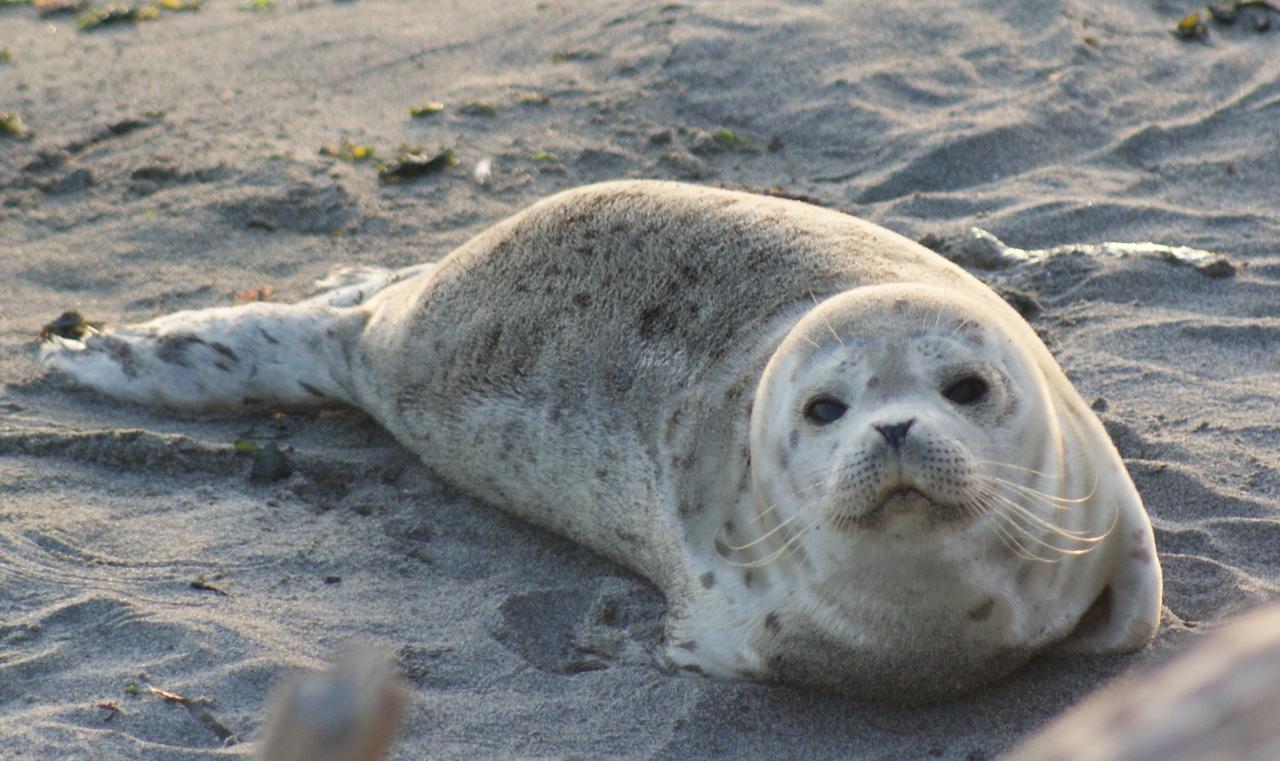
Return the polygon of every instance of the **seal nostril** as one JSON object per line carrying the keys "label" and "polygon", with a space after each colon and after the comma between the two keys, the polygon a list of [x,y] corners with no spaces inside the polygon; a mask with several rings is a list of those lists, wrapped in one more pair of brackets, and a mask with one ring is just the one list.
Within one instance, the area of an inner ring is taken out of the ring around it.
{"label": "seal nostril", "polygon": [[874,428],[883,436],[886,441],[894,450],[899,450],[905,439],[909,430],[914,423],[914,419],[909,419],[900,423],[889,425],[875,425]]}

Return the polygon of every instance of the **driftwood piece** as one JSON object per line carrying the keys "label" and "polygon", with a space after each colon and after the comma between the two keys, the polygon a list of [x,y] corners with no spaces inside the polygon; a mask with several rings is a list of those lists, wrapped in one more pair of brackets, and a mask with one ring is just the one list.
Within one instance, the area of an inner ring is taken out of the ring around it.
{"label": "driftwood piece", "polygon": [[378,761],[389,748],[406,702],[407,694],[389,659],[368,649],[349,652],[327,671],[301,675],[289,681],[275,699],[257,755],[258,761]]}
{"label": "driftwood piece", "polygon": [[1280,760],[1280,605],[1271,605],[1249,614],[1222,629],[1186,653],[1150,673],[1127,678],[1092,695],[1000,761],[1271,761]]}

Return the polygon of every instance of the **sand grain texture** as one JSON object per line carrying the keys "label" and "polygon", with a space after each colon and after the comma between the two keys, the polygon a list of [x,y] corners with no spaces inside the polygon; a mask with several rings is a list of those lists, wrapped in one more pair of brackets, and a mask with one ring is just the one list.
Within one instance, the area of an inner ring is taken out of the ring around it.
{"label": "sand grain texture", "polygon": [[[1087,0],[873,2],[505,2],[279,1],[271,12],[240,12],[231,0],[209,0],[202,10],[79,33],[69,17],[40,18],[31,7],[0,7],[0,42],[13,60],[0,66],[0,111],[18,111],[32,138],[0,138],[0,607],[0,760],[250,758],[272,688],[298,667],[318,668],[354,639],[396,652],[412,692],[394,759],[629,758],[990,759],[1108,678],[1166,660],[1233,615],[1280,594],[1280,204],[1280,34],[1214,26],[1206,43],[1182,43],[1168,33],[1190,3]],[[948,705],[909,709],[857,706],[831,694],[663,675],[644,660],[661,635],[663,604],[650,586],[580,548],[469,501],[438,483],[364,416],[343,412],[264,419],[165,415],[68,389],[45,376],[35,360],[35,332],[65,308],[116,323],[231,302],[236,292],[271,285],[280,301],[299,298],[337,264],[396,266],[437,259],[485,226],[559,189],[615,177],[660,177],[797,193],[912,236],[957,234],[977,224],[1018,248],[1145,239],[1225,253],[1238,267],[1234,277],[1213,277],[1156,259],[1062,255],[1006,273],[1006,289],[1040,303],[1031,321],[1108,426],[1152,514],[1167,581],[1167,618],[1153,647],[1130,657],[1036,661],[1006,684]],[[456,152],[460,165],[411,183],[381,184],[372,164],[319,156],[345,136],[388,157],[402,141]],[[296,469],[287,481],[254,485],[233,441],[280,441]],[[229,746],[182,706],[125,690],[130,681],[209,701],[207,709],[246,743]],[[436,100],[445,111],[414,120],[409,108]],[[482,186],[469,173],[486,158],[492,173]]]}

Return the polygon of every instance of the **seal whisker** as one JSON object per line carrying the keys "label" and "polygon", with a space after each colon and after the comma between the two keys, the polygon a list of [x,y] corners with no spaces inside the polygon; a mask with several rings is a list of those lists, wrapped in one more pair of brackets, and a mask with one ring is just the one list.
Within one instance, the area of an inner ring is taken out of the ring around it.
{"label": "seal whisker", "polygon": [[[847,348],[845,344],[830,322],[825,315],[820,315],[824,323],[835,339],[842,347]],[[814,291],[809,289],[809,294],[814,303],[816,309],[819,305],[819,302]]]}
{"label": "seal whisker", "polygon": [[1072,541],[1081,541],[1090,545],[1082,548],[1067,548],[1061,547],[1036,535],[1029,527],[1019,522],[1019,518],[1025,519],[1026,514],[1013,511],[995,504],[996,513],[1006,519],[1005,524],[1033,543],[1061,556],[1079,556],[1087,554],[1097,547],[1096,542],[1106,537],[1100,537],[1096,540],[1088,540],[1071,537],[1062,537]]}
{"label": "seal whisker", "polygon": [[1096,493],[1097,485],[1096,476],[1090,491],[1082,497],[1077,498],[1059,497],[1023,484],[1012,482],[994,475],[986,474],[984,478],[1015,489],[1026,494],[1052,502],[1062,504],[1080,504],[1091,500]]}
{"label": "seal whisker", "polygon": [[[1049,563],[1057,562],[1062,558],[1045,558],[1025,547],[1015,534],[1004,528],[1001,522],[993,522],[991,526],[994,532],[1005,546],[1021,558],[1034,562]],[[994,511],[997,517],[1007,524],[1008,519],[998,511]]]}
{"label": "seal whisker", "polygon": [[[1035,535],[1029,528],[1018,521],[1018,517],[1026,518],[1028,513],[1014,503],[989,490],[981,494],[987,500],[986,507],[1000,521],[991,524],[993,530],[1007,547],[1026,559],[1049,563],[1056,563],[1066,557],[1082,555],[1092,550],[1096,545],[1080,550],[1059,547]],[[1056,557],[1045,557],[1024,544],[1024,539],[1033,544],[1051,551]],[[1075,537],[1063,537],[1071,540]]]}
{"label": "seal whisker", "polygon": [[782,546],[765,557],[745,562],[739,562],[724,556],[717,551],[722,560],[730,565],[742,568],[759,568],[773,563],[798,548],[801,537],[808,531],[818,524],[816,520],[802,530],[795,532]]}
{"label": "seal whisker", "polygon": [[1062,557],[1052,557],[1046,558],[1026,548],[1013,534],[1002,528],[997,524],[993,524],[993,527],[1002,540],[1011,550],[1024,559],[1035,562],[1049,564],[1060,562]]}
{"label": "seal whisker", "polygon": [[[819,478],[810,483],[809,485],[792,491],[791,495],[797,497],[802,496],[803,494],[824,484],[826,479],[824,478]],[[753,516],[753,520],[758,523],[779,506],[780,502],[774,502],[770,506]],[[823,469],[816,469],[814,473],[822,473]],[[803,505],[800,510],[803,511]]]}
{"label": "seal whisker", "polygon": [[781,521],[775,526],[757,538],[743,545],[734,545],[720,538],[724,528],[717,529],[716,539],[720,540],[727,547],[735,552],[739,552],[750,548],[767,540],[775,534],[783,530],[790,524],[803,515],[806,508],[801,508],[797,512]]}
{"label": "seal whisker", "polygon": [[[1004,543],[1025,559],[1043,563],[1056,563],[1076,553],[1065,551],[1040,539],[1002,510],[997,507],[991,511],[999,521],[990,525]],[[1051,551],[1051,555],[1046,557],[1023,542],[1030,542],[1032,547],[1039,546]]]}
{"label": "seal whisker", "polygon": [[[1118,508],[1112,510],[1111,521],[1106,529],[1100,534],[1090,535],[1086,532],[1069,530],[1051,523],[1032,512],[1024,505],[1020,504],[1005,496],[992,492],[993,497],[1001,500],[1020,515],[1050,531],[1061,536],[1077,541],[1094,544],[1107,538],[1112,532],[1118,520],[1119,513]],[[1020,496],[1039,501],[1055,510],[1070,509],[1071,506],[1055,505],[1048,501],[1051,497],[1033,489],[1029,489]],[[1018,487],[1016,484],[1003,483],[997,485],[1005,487]]]}
{"label": "seal whisker", "polygon": [[1077,500],[1058,498],[1028,487],[1023,488],[1018,484],[984,476],[979,478],[982,482],[994,487],[1010,490],[1016,497],[1041,504],[1055,511],[1064,511],[1073,509],[1084,500]]}
{"label": "seal whisker", "polygon": [[1070,530],[1054,524],[1042,518],[1023,506],[1003,495],[996,493],[992,493],[991,498],[998,501],[1009,509],[1014,514],[1031,524],[1069,540],[1089,544],[1094,544],[1106,538],[1109,532],[1099,535],[1090,535],[1086,532]]}
{"label": "seal whisker", "polygon": [[977,464],[1007,468],[1039,477],[1054,480],[1060,480],[1066,477],[1062,474],[1054,474],[1032,468],[1024,467],[1001,461],[974,458],[973,462]]}

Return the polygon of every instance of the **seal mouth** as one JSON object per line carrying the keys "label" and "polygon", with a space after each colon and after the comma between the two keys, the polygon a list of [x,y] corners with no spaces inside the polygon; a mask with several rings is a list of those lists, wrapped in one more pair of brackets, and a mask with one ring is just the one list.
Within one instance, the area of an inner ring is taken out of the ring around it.
{"label": "seal mouth", "polygon": [[884,489],[868,509],[857,514],[842,513],[833,516],[831,523],[839,529],[852,530],[874,528],[893,516],[911,514],[923,515],[931,522],[955,521],[962,517],[962,512],[947,502],[940,500],[910,484],[899,484]]}
{"label": "seal mouth", "polygon": [[871,512],[890,509],[915,507],[922,503],[932,504],[933,500],[917,488],[910,486],[898,486],[888,490],[884,495],[873,507]]}

